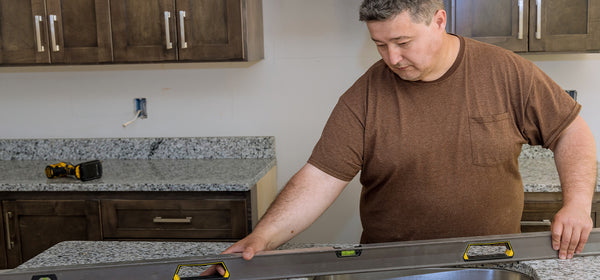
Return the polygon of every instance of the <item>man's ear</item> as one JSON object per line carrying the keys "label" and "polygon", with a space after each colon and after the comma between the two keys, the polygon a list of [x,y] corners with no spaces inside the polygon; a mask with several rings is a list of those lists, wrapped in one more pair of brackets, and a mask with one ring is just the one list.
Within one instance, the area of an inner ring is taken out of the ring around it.
{"label": "man's ear", "polygon": [[445,30],[447,21],[447,15],[445,10],[441,9],[434,14],[432,21],[432,24],[434,24],[436,28],[436,29],[440,29]]}

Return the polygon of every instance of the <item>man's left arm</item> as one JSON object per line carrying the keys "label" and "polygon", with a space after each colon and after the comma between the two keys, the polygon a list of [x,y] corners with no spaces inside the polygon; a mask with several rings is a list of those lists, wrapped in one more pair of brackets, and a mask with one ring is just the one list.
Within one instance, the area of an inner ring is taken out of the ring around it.
{"label": "man's left arm", "polygon": [[551,228],[552,234],[552,247],[559,252],[559,259],[572,258],[574,253],[581,253],[592,229],[593,223],[590,216],[592,201],[596,185],[597,170],[596,151],[594,138],[588,126],[580,115],[564,130],[553,149],[556,167],[559,174],[563,197],[563,206],[554,217]]}

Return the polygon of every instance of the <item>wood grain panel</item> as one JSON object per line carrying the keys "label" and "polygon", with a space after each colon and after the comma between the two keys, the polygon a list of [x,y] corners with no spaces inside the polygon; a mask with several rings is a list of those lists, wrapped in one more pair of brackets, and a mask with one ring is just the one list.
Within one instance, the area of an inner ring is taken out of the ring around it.
{"label": "wood grain panel", "polygon": [[[199,239],[221,239],[234,240],[242,238],[248,234],[246,200],[240,199],[224,199],[220,200],[102,200],[103,229],[105,238],[135,238],[139,239],[160,238]],[[164,219],[177,220],[169,222],[155,222],[158,217]]]}

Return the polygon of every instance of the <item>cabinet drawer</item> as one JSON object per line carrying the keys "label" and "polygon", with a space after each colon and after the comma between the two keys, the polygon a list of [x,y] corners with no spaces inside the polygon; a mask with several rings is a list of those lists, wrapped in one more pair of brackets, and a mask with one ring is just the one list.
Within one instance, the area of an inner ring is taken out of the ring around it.
{"label": "cabinet drawer", "polygon": [[[551,229],[550,223],[555,215],[562,207],[562,202],[539,202],[525,202],[524,209],[522,214],[521,223],[521,232],[529,232],[550,231]],[[591,216],[593,223],[593,227],[597,227],[596,219],[597,213],[595,210],[592,210]]]}
{"label": "cabinet drawer", "polygon": [[165,238],[182,239],[242,239],[248,232],[247,226],[248,214],[245,199],[203,199],[199,200],[103,200],[101,203],[104,238],[145,239]]}

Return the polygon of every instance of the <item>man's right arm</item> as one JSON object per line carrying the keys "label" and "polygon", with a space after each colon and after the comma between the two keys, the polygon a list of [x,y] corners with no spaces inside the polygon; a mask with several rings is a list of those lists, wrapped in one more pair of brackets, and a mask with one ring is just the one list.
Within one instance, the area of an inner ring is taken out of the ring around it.
{"label": "man's right arm", "polygon": [[243,259],[250,260],[256,252],[275,249],[309,227],[336,199],[349,182],[338,179],[324,172],[310,164],[305,164],[290,180],[271,205],[251,234],[236,243],[223,252],[224,254],[231,253],[243,253]]}

